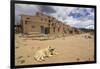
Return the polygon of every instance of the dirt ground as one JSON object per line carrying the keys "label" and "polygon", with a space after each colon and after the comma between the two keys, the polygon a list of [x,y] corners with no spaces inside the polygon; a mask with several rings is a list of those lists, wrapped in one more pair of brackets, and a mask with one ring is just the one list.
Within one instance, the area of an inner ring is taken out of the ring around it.
{"label": "dirt ground", "polygon": [[[64,37],[60,38],[57,38],[53,40],[44,40],[42,41],[29,39],[21,37],[18,36],[21,34],[16,34],[15,37],[15,64],[18,65],[26,65],[30,64],[28,65],[40,64],[55,63],[73,62],[80,62],[89,61],[93,61],[94,59],[94,39],[93,35],[91,35],[87,33],[83,34],[70,36],[63,38]],[[51,57],[45,59],[45,61],[38,62],[34,60],[33,55],[36,50],[41,49],[48,47],[49,46],[50,46],[54,48],[55,48],[55,50],[58,54]],[[91,37],[88,37],[89,36]]]}

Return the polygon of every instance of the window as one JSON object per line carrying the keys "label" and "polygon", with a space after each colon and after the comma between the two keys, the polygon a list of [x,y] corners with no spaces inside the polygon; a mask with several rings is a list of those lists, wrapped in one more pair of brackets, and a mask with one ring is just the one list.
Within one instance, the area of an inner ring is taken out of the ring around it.
{"label": "window", "polygon": [[25,24],[27,24],[27,21],[25,21]]}
{"label": "window", "polygon": [[71,30],[68,32],[71,34],[74,32]]}
{"label": "window", "polygon": [[53,29],[53,32],[55,32],[55,26]]}
{"label": "window", "polygon": [[27,19],[30,19],[28,16]]}
{"label": "window", "polygon": [[50,24],[47,25],[50,26]]}
{"label": "window", "polygon": [[52,21],[48,20],[49,23]]}
{"label": "window", "polygon": [[32,26],[32,28],[35,28],[35,26]]}
{"label": "window", "polygon": [[58,27],[58,33],[60,31],[60,27]]}
{"label": "window", "polygon": [[52,23],[52,26],[54,26],[54,23]]}
{"label": "window", "polygon": [[65,30],[64,26],[63,29],[64,30]]}
{"label": "window", "polygon": [[41,30],[41,33],[45,33],[45,27],[44,26],[40,26]]}
{"label": "window", "polygon": [[65,29],[64,31],[65,35],[67,33]]}

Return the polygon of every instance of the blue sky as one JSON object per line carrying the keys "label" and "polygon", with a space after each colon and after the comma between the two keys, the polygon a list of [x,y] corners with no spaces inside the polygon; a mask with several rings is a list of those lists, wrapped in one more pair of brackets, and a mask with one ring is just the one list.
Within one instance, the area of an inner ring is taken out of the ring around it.
{"label": "blue sky", "polygon": [[93,8],[89,8],[75,7],[69,7],[65,6],[67,7],[57,6],[50,6],[36,5],[21,4],[16,4],[15,7],[15,23],[19,23],[20,19],[20,16],[18,15],[22,14],[31,15],[35,15],[37,11],[38,12],[41,12],[47,15],[52,16],[61,21],[71,26],[79,28],[83,28],[94,29],[94,15],[95,17],[94,13],[94,9]]}

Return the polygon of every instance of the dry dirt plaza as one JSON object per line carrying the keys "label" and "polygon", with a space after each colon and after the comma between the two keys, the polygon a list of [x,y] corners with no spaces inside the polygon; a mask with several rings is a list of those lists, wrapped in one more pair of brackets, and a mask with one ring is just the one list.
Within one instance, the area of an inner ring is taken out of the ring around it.
{"label": "dry dirt plaza", "polygon": [[[40,64],[55,63],[73,62],[79,62],[90,61],[94,61],[94,39],[93,35],[90,35],[89,33],[86,33],[82,34],[78,34],[65,37],[58,38],[50,40],[45,40],[39,41],[41,40],[32,40],[32,38],[28,39],[29,38],[20,37],[20,34],[15,34],[15,64],[18,65],[29,65]],[[34,60],[33,55],[34,57],[33,53],[39,49],[42,49],[48,47],[46,46],[50,46],[54,48],[55,48],[55,50],[58,54],[51,57],[45,59],[45,61],[38,62]],[[89,36],[90,36],[90,38],[86,37]]]}

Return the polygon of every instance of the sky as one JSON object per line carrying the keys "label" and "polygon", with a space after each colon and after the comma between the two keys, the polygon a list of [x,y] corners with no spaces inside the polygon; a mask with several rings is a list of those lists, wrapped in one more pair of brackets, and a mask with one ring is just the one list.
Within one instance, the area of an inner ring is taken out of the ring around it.
{"label": "sky", "polygon": [[52,16],[61,21],[64,22],[64,23],[69,25],[73,27],[80,28],[94,29],[94,16],[95,18],[94,12],[94,8],[90,8],[76,7],[58,6],[43,5],[34,5],[30,4],[32,5],[26,4],[16,4],[15,7],[15,24],[20,23],[20,15],[19,17],[20,14],[33,15],[33,17],[36,13],[37,12],[41,12],[47,15]]}

